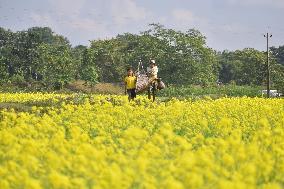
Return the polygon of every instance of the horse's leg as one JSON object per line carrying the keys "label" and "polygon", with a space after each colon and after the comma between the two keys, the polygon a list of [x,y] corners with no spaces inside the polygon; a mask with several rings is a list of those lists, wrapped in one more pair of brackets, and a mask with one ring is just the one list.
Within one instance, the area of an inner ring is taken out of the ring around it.
{"label": "horse's leg", "polygon": [[155,87],[153,87],[152,90],[153,102],[155,101]]}
{"label": "horse's leg", "polygon": [[149,86],[147,91],[148,95],[148,99],[151,99],[151,93],[150,88]]}

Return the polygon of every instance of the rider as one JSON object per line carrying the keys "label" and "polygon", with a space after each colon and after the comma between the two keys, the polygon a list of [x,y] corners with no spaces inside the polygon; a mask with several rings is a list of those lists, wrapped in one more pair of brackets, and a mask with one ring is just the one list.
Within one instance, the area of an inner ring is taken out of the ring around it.
{"label": "rider", "polygon": [[148,96],[149,100],[151,98],[151,94],[150,96],[152,90],[154,89],[155,91],[155,85],[158,78],[157,73],[158,75],[158,68],[154,59],[150,59],[149,63],[149,67],[147,67],[147,73],[149,80]]}
{"label": "rider", "polygon": [[147,72],[149,79],[149,83],[151,83],[151,84],[156,80],[159,78],[157,76],[158,72],[158,68],[154,59],[150,59],[149,63],[149,67],[147,67]]}

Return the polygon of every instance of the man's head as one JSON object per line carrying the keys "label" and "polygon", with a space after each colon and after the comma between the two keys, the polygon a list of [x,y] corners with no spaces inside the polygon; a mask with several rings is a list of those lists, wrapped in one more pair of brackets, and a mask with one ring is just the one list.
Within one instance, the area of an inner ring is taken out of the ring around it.
{"label": "man's head", "polygon": [[149,63],[150,67],[152,67],[156,66],[156,64],[154,59],[150,59]]}

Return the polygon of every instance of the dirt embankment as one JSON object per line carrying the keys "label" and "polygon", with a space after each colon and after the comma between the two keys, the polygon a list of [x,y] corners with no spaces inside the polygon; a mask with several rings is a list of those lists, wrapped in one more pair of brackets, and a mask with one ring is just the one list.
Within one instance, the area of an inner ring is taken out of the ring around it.
{"label": "dirt embankment", "polygon": [[123,94],[124,92],[124,88],[123,83],[99,83],[93,86],[87,85],[84,81],[78,80],[80,81],[76,81],[67,85],[66,84],[66,89],[68,89],[72,91],[77,92],[91,93],[108,94]]}

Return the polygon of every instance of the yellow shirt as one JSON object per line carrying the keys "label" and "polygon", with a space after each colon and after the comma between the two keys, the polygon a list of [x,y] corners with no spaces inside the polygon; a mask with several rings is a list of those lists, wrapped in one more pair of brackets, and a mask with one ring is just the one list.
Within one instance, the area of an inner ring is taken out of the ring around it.
{"label": "yellow shirt", "polygon": [[134,76],[126,76],[124,80],[126,85],[126,88],[129,89],[135,89],[136,87],[136,77]]}

